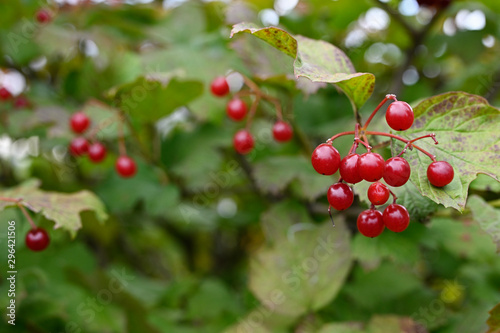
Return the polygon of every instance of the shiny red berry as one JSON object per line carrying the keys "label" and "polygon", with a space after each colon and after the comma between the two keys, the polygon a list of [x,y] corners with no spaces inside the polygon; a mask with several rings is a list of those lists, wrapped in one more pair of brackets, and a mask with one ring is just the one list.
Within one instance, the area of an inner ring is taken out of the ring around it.
{"label": "shiny red berry", "polygon": [[323,175],[332,175],[338,170],[340,163],[340,155],[336,149],[330,144],[323,143],[316,147],[312,154],[311,159],[312,164],[315,170],[319,173]]}
{"label": "shiny red berry", "polygon": [[342,159],[340,165],[339,169],[340,175],[344,181],[350,183],[354,184],[363,180],[359,174],[357,164],[359,156],[358,154],[349,154]]}
{"label": "shiny red berry", "polygon": [[357,227],[360,233],[367,237],[375,237],[381,234],[385,227],[383,222],[382,213],[373,209],[369,209],[364,211],[358,216],[357,221]]}
{"label": "shiny red berry", "polygon": [[292,139],[293,135],[293,130],[291,126],[287,123],[283,121],[277,121],[273,126],[272,130],[274,139],[279,142],[286,142]]}
{"label": "shiny red berry", "polygon": [[410,220],[409,214],[407,210],[404,206],[397,204],[391,204],[386,207],[383,213],[383,221],[386,227],[390,230],[394,232],[402,232],[408,227]]}
{"label": "shiny red berry", "polygon": [[30,250],[35,251],[40,251],[44,250],[48,246],[50,242],[50,238],[45,230],[41,228],[36,228],[38,229],[31,229],[27,234],[25,238],[25,241],[26,245]]}
{"label": "shiny red berry", "polygon": [[371,184],[367,191],[368,198],[372,204],[377,205],[382,205],[386,203],[389,198],[390,194],[390,192],[386,185],[383,184],[379,182],[374,182],[376,183]]}
{"label": "shiny red berry", "polygon": [[4,87],[0,87],[0,99],[5,101],[12,97],[12,95],[9,90],[8,90]]}
{"label": "shiny red berry", "polygon": [[107,153],[105,146],[98,142],[93,144],[88,148],[88,154],[89,158],[92,162],[97,163],[101,162],[106,157]]}
{"label": "shiny red berry", "polygon": [[78,134],[82,133],[86,131],[90,125],[90,120],[88,117],[85,113],[80,111],[81,112],[77,112],[71,116],[70,121],[70,125],[73,131]]}
{"label": "shiny red berry", "polygon": [[386,183],[391,186],[398,187],[403,185],[407,182],[409,178],[411,173],[411,169],[409,164],[404,158],[400,157],[392,157],[385,162],[385,166],[383,178]]}
{"label": "shiny red berry", "polygon": [[368,152],[363,154],[358,158],[357,167],[358,172],[360,177],[365,180],[371,182],[377,181],[383,177],[384,172],[385,164],[384,160],[381,155],[376,153]]}
{"label": "shiny red berry", "polygon": [[132,177],[136,174],[137,168],[135,163],[134,160],[127,156],[120,156],[117,160],[115,166],[115,168],[119,176],[126,178]]}
{"label": "shiny red berry", "polygon": [[36,19],[39,23],[44,24],[49,23],[51,20],[52,19],[50,13],[47,11],[43,9],[40,9],[36,14]]}
{"label": "shiny red berry", "polygon": [[212,81],[211,86],[211,90],[212,94],[218,97],[222,97],[228,94],[230,90],[230,89],[225,77],[221,76],[217,77]]}
{"label": "shiny red berry", "polygon": [[239,131],[234,135],[233,141],[233,145],[236,151],[241,154],[247,154],[251,152],[254,146],[254,141],[253,137],[250,132],[244,129]]}
{"label": "shiny red berry", "polygon": [[70,146],[70,151],[72,155],[77,156],[81,156],[87,153],[89,147],[88,142],[85,138],[81,137],[76,137],[71,141]]}
{"label": "shiny red berry", "polygon": [[443,187],[449,184],[453,180],[454,176],[454,170],[452,166],[448,162],[444,161],[437,161],[431,163],[428,167],[427,172],[427,176],[431,184],[437,187]]}
{"label": "shiny red berry", "polygon": [[354,198],[352,189],[347,185],[343,183],[337,183],[332,185],[331,185],[328,191],[327,196],[329,202],[331,206],[335,209],[340,211],[344,210],[348,208],[352,205]]}
{"label": "shiny red berry", "polygon": [[396,131],[400,131],[409,129],[412,125],[414,120],[414,116],[413,111],[411,107],[408,103],[401,101],[397,101],[390,104],[386,112],[386,120],[389,126]]}
{"label": "shiny red berry", "polygon": [[228,117],[235,121],[239,121],[243,119],[246,115],[247,111],[247,107],[245,103],[245,102],[240,99],[235,98],[229,101],[226,107],[226,110]]}

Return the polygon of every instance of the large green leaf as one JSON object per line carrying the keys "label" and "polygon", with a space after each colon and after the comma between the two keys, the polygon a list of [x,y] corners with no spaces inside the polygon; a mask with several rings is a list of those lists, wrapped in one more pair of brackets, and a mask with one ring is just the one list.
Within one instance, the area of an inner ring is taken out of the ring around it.
{"label": "large green leaf", "polygon": [[[482,97],[462,92],[452,92],[429,98],[423,101],[414,108],[415,120],[413,125],[404,135],[409,138],[415,138],[428,133],[435,133],[439,144],[435,146],[432,140],[420,140],[418,145],[435,155],[437,159],[449,162],[454,168],[455,176],[452,182],[443,188],[436,188],[429,183],[426,173],[431,160],[426,156],[415,149],[405,155],[412,168],[411,181],[415,184],[421,193],[439,204],[462,211],[465,206],[469,186],[479,173],[485,174],[500,182],[500,165],[498,161],[500,150],[500,132],[497,127],[500,122],[500,110],[492,106]],[[394,145],[393,152],[399,152],[401,145]]]}
{"label": "large green leaf", "polygon": [[161,118],[168,115],[180,106],[186,105],[202,94],[203,90],[203,86],[201,82],[189,80],[182,80],[166,75],[155,74],[139,77],[133,82],[120,86],[109,93],[118,101],[119,107],[131,116],[134,120],[142,123],[155,122]]}
{"label": "large green leaf", "polygon": [[500,210],[495,209],[491,206],[479,196],[473,194],[468,200],[468,206],[471,210],[475,221],[478,222],[482,229],[490,235],[497,246],[497,253],[500,252]]}
{"label": "large green leaf", "polygon": [[335,84],[344,91],[351,101],[354,107],[359,109],[371,95],[374,88],[375,78],[373,74],[367,73],[357,73],[354,68],[353,64],[343,51],[331,44],[323,41],[310,39],[302,36],[294,36],[283,30],[275,27],[259,28],[255,25],[250,23],[241,23],[233,26],[231,33],[231,37],[238,33],[243,32],[249,33],[265,41],[284,53],[295,59],[294,66],[294,72],[297,77],[305,77],[314,82],[323,82]]}
{"label": "large green leaf", "polygon": [[311,162],[307,158],[300,156],[275,156],[267,159],[256,164],[254,170],[254,175],[257,185],[267,193],[277,194],[285,190],[287,186],[297,179],[299,196],[303,197],[310,200],[314,199],[322,195],[326,195],[327,188],[335,181],[329,177],[319,177],[311,166]]}
{"label": "large green leaf", "polygon": [[[55,228],[61,228],[69,231],[72,236],[76,236],[76,231],[82,227],[81,223],[80,212],[89,210],[94,211],[97,217],[100,221],[104,221],[108,218],[103,203],[92,193],[85,190],[70,194],[64,193],[46,192],[39,189],[40,183],[38,180],[29,180],[24,183],[14,188],[1,191],[0,195],[5,198],[22,199],[21,204],[30,210],[36,213],[40,213],[50,220],[55,221]],[[10,202],[0,201],[0,210],[17,204]]]}
{"label": "large green leaf", "polygon": [[[343,221],[338,218],[334,229],[329,221],[319,226],[311,223],[296,223],[282,231],[287,237],[277,238],[273,243],[262,248],[255,253],[250,262],[250,288],[263,305],[269,309],[278,313],[297,316],[313,310],[320,309],[333,299],[343,284],[352,263],[349,241],[350,237]],[[287,205],[291,208],[288,213],[272,214],[267,214],[267,218],[273,218],[275,222],[293,220],[297,212],[293,211],[293,206]],[[280,206],[274,206],[273,211],[278,210]]]}

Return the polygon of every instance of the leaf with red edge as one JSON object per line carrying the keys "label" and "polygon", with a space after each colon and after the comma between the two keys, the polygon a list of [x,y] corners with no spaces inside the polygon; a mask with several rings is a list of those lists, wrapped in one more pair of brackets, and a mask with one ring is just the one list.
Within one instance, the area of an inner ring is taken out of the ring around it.
{"label": "leaf with red edge", "polygon": [[314,82],[334,83],[347,95],[354,107],[358,109],[363,105],[373,92],[375,80],[375,76],[370,73],[357,73],[354,68],[353,64],[343,51],[331,44],[320,40],[315,40],[300,36],[293,36],[282,29],[273,27],[259,28],[255,25],[250,23],[240,23],[233,26],[231,33],[231,37],[239,33],[244,32],[249,33],[261,39],[294,59],[294,72],[296,77],[305,77]]}
{"label": "leaf with red edge", "polygon": [[[453,181],[441,189],[430,184],[427,178],[427,168],[431,161],[428,156],[414,149],[404,155],[410,164],[412,172],[410,179],[424,196],[428,197],[436,203],[462,211],[465,206],[470,183],[481,173],[491,177],[495,181],[500,181],[500,164],[498,158],[500,154],[500,132],[497,127],[500,122],[500,110],[492,106],[482,97],[462,92],[452,92],[432,97],[423,101],[414,108],[415,121],[412,127],[401,135],[409,139],[415,138],[430,133],[435,133],[439,144],[435,145],[431,139],[425,139],[418,141],[417,145],[435,155],[437,160],[444,160],[452,165],[455,173]],[[393,145],[393,155],[401,151],[402,147],[400,143]]]}

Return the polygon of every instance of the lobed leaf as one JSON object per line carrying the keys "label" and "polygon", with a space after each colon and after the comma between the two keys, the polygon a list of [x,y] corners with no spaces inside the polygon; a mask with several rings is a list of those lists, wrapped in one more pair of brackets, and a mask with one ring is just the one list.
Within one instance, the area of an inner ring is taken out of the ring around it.
{"label": "lobed leaf", "polygon": [[[449,162],[454,168],[455,176],[452,182],[443,188],[438,188],[431,185],[427,178],[427,167],[431,162],[429,158],[415,149],[405,155],[412,169],[411,180],[422,194],[437,203],[462,211],[465,206],[470,183],[480,174],[488,175],[496,181],[500,181],[500,165],[498,157],[500,152],[500,132],[497,125],[500,121],[500,110],[492,106],[482,97],[462,92],[452,92],[429,98],[423,101],[414,108],[415,121],[412,127],[403,134],[408,138],[415,138],[430,133],[435,133],[439,144],[435,146],[432,140],[421,140],[417,144],[436,156],[437,160],[443,160]],[[393,153],[400,152],[401,145],[393,145]]]}
{"label": "lobed leaf", "polygon": [[[97,196],[90,192],[85,190],[70,194],[66,193],[46,192],[39,189],[40,181],[31,179],[16,187],[1,192],[2,197],[17,199],[22,199],[21,204],[30,210],[36,213],[40,213],[50,220],[55,222],[54,228],[61,228],[67,230],[74,238],[77,230],[81,228],[81,223],[80,212],[89,210],[94,211],[97,217],[100,221],[104,221],[108,218],[104,205]],[[0,211],[7,207],[16,204],[11,202],[0,201]]]}
{"label": "lobed leaf", "polygon": [[254,24],[248,23],[240,23],[233,26],[231,33],[231,37],[239,33],[244,32],[249,33],[265,41],[282,52],[295,59],[294,64],[294,72],[296,77],[305,77],[314,82],[323,82],[336,84],[348,97],[353,105],[359,109],[371,95],[374,89],[375,77],[372,73],[357,73],[352,63],[342,50],[329,43],[319,40],[315,40],[300,36],[293,36],[282,29],[273,27],[259,28]]}

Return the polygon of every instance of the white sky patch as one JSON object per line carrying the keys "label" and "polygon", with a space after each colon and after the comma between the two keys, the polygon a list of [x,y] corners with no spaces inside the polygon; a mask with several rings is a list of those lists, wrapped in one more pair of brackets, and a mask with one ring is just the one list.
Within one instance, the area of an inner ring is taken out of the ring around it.
{"label": "white sky patch", "polygon": [[405,16],[414,16],[418,14],[419,10],[419,6],[417,1],[415,0],[404,0],[402,1],[401,1],[398,8],[400,13]]}
{"label": "white sky patch", "polygon": [[486,35],[482,40],[483,45],[488,48],[492,48],[495,45],[496,41],[495,37],[491,35]]}
{"label": "white sky patch", "polygon": [[408,69],[403,73],[403,83],[408,86],[414,85],[415,84],[418,82],[420,77],[418,71],[413,67],[412,67]]}
{"label": "white sky patch", "polygon": [[274,9],[278,15],[283,16],[289,14],[297,5],[299,1],[300,0],[275,0],[274,5]]}
{"label": "white sky patch", "polygon": [[258,16],[260,20],[264,26],[277,26],[279,23],[279,16],[275,10],[271,9],[264,9],[260,11]]}
{"label": "white sky patch", "polygon": [[237,212],[237,207],[236,203],[233,199],[227,198],[223,198],[218,202],[217,207],[217,212],[220,217],[225,218],[231,218],[235,216]]}

